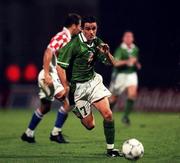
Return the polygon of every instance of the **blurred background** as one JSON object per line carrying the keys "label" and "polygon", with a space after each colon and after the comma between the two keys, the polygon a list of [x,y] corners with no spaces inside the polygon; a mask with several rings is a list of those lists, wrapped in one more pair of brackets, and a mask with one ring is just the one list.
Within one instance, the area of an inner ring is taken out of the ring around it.
{"label": "blurred background", "polygon": [[[159,1],[151,0],[147,1],[141,0],[127,0],[125,1],[119,0],[106,1],[100,0],[23,0],[0,0],[0,89],[0,108],[16,108],[35,107],[38,103],[38,98],[37,77],[38,73],[42,67],[42,62],[43,54],[51,38],[62,29],[65,16],[70,12],[75,12],[81,15],[93,15],[97,17],[99,21],[99,29],[98,34],[103,40],[110,44],[112,54],[120,43],[123,32],[127,30],[134,31],[136,43],[140,50],[140,61],[142,65],[142,69],[138,72],[139,78],[139,95],[136,104],[136,109],[141,111],[180,111],[180,95],[179,91],[180,85],[180,27],[179,18],[180,12],[178,2],[174,1],[168,2],[160,0]],[[104,65],[98,64],[95,68],[103,75],[105,85],[108,86],[110,81],[112,67],[105,67]],[[119,106],[123,105],[120,99]],[[123,95],[121,99],[125,97]]]}

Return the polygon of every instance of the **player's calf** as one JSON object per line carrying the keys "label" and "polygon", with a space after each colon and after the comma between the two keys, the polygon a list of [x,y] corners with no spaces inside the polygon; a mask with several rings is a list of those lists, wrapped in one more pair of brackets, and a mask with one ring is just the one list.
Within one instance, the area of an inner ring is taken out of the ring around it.
{"label": "player's calf", "polygon": [[134,103],[137,97],[137,86],[132,86],[134,85],[130,86],[127,88],[128,98],[127,98],[124,110],[124,113],[122,119],[122,123],[124,123],[126,125],[130,125],[130,121],[129,116],[133,109]]}
{"label": "player's calf", "polygon": [[81,120],[81,122],[86,129],[91,130],[95,127],[95,124],[94,117],[91,110],[90,104],[86,101],[81,101],[81,100],[77,102],[75,108],[72,110],[75,115]]}
{"label": "player's calf", "polygon": [[85,129],[91,130],[95,127],[95,123],[94,118],[92,114],[92,112],[90,115],[82,119],[81,118],[81,123],[87,128]]}
{"label": "player's calf", "polygon": [[48,112],[49,112],[51,105],[51,101],[50,101],[46,99],[41,99],[41,104],[40,108],[39,108],[35,110],[30,122],[28,127],[26,131],[22,134],[21,138],[22,140],[27,142],[30,143],[35,143],[35,139],[34,135],[35,131],[36,128],[43,118],[44,115]]}
{"label": "player's calf", "polygon": [[54,127],[51,133],[50,134],[50,140],[58,143],[69,143],[69,141],[67,141],[64,137],[62,133],[62,128],[68,116],[69,106],[69,102],[67,98],[66,98],[63,100],[63,96],[64,98],[65,96],[64,97],[64,93],[61,92],[61,94],[58,94],[59,98],[64,101],[63,102],[63,106],[60,106],[59,110],[58,111],[57,116]]}

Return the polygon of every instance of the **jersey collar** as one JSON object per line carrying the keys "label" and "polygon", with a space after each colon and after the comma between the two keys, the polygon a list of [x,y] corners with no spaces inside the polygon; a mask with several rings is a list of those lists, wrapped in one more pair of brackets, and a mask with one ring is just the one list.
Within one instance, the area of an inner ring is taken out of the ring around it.
{"label": "jersey collar", "polygon": [[71,34],[69,30],[65,27],[63,27],[63,31],[67,34],[68,38],[71,39]]}
{"label": "jersey collar", "polygon": [[[87,40],[83,33],[81,32],[79,35],[79,37],[80,41],[84,43],[89,47],[93,47],[94,45],[94,41],[91,42],[93,43],[89,44],[88,45]],[[96,38],[97,37],[93,38],[96,39]]]}
{"label": "jersey collar", "polygon": [[128,44],[122,43],[121,46],[121,48],[126,49],[128,53],[132,53],[133,49],[135,48],[135,44],[132,43],[130,47],[130,48],[126,45]]}
{"label": "jersey collar", "polygon": [[128,44],[122,43],[121,46],[121,48],[128,50],[130,50],[134,48],[135,48],[135,44],[132,43],[130,47],[130,48],[126,45]]}

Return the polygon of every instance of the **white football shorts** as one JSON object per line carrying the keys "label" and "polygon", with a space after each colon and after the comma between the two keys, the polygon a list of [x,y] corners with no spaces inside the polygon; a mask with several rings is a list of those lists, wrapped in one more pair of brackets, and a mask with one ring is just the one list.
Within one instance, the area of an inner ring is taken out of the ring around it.
{"label": "white football shorts", "polygon": [[54,101],[54,96],[63,90],[64,90],[64,89],[63,85],[62,85],[57,73],[58,72],[50,72],[51,78],[52,76],[53,84],[52,86],[47,86],[44,82],[44,70],[42,70],[39,72],[38,79],[38,85],[40,89],[39,94],[39,98],[42,99],[44,98],[50,101]]}
{"label": "white football shorts", "polygon": [[91,105],[92,103],[97,101],[105,97],[110,97],[111,95],[110,91],[104,86],[102,76],[96,73],[94,78],[86,82],[82,83],[76,83],[76,88],[74,93],[74,97],[75,105],[76,105],[75,109],[77,109],[81,116],[83,118],[87,117],[91,112]]}
{"label": "white football shorts", "polygon": [[117,75],[113,81],[111,81],[109,91],[110,89],[110,92],[114,95],[119,95],[124,91],[130,86],[137,86],[138,84],[138,80],[137,73],[129,73],[131,74],[124,73],[121,73],[117,74]]}

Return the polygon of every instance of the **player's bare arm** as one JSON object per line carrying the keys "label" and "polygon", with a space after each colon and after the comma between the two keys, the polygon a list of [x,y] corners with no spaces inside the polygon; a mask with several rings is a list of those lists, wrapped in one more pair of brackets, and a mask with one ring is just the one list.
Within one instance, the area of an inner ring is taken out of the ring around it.
{"label": "player's bare arm", "polygon": [[101,45],[97,47],[100,52],[106,55],[106,59],[107,58],[109,63],[115,67],[118,67],[130,64],[129,62],[131,61],[127,60],[115,60],[113,56],[110,52],[110,48],[109,48],[108,44],[103,44],[105,43],[101,44]]}
{"label": "player's bare arm", "polygon": [[137,62],[138,61],[136,57],[131,57],[128,59],[129,63],[132,63],[130,64],[135,65]]}
{"label": "player's bare arm", "polygon": [[45,77],[44,75],[45,78],[45,82],[48,86],[52,85],[52,79],[49,72],[50,68],[50,63],[52,59],[53,54],[51,50],[48,48],[47,48],[44,53],[43,62],[43,66],[45,74],[44,72]]}
{"label": "player's bare arm", "polygon": [[142,67],[141,63],[140,63],[136,57],[130,57],[128,60],[128,64],[126,65],[130,66],[134,66],[134,64],[139,71]]}
{"label": "player's bare arm", "polygon": [[135,64],[138,70],[139,70],[143,67],[142,66],[140,62],[138,60],[136,64]]}
{"label": "player's bare arm", "polygon": [[69,91],[69,86],[66,75],[66,71],[58,65],[57,64],[56,70],[57,68],[58,75],[64,88],[66,92],[66,95]]}

